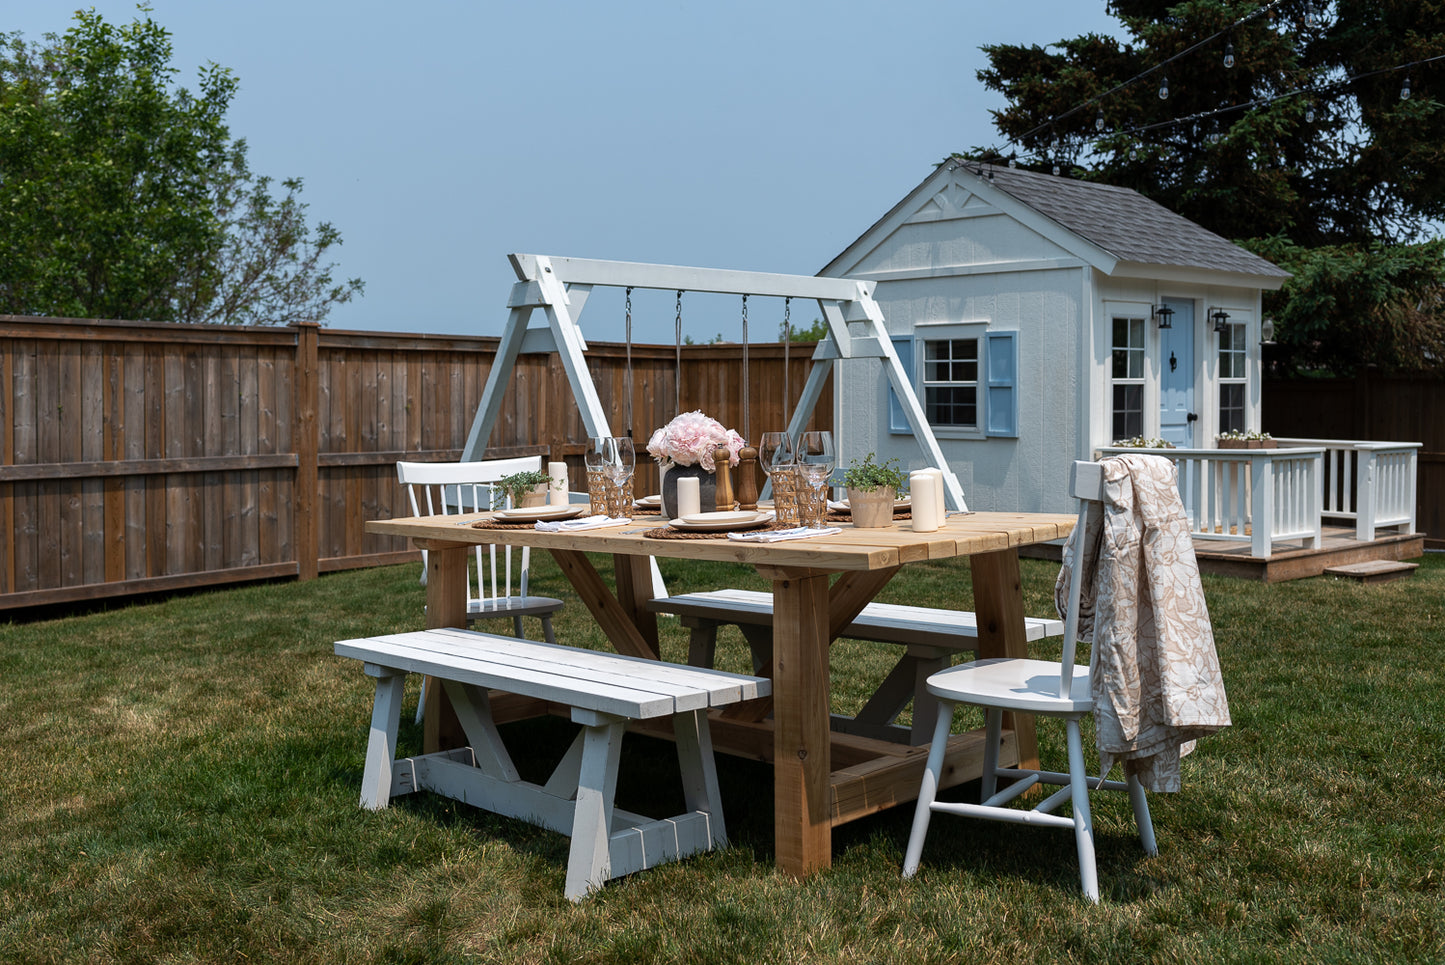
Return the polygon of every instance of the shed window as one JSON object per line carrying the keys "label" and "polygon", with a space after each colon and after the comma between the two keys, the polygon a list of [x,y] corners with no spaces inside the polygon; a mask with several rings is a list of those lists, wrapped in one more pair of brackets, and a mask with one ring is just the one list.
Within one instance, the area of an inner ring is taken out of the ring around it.
{"label": "shed window", "polygon": [[1112,383],[1112,436],[1114,441],[1121,441],[1143,435],[1143,418],[1145,346],[1144,342],[1145,322],[1144,318],[1115,317],[1112,321],[1111,371]]}
{"label": "shed window", "polygon": [[1219,374],[1220,390],[1218,423],[1220,431],[1244,431],[1246,423],[1246,413],[1245,409],[1247,360],[1245,324],[1228,324],[1219,337]]}
{"label": "shed window", "polygon": [[[906,371],[910,372],[925,418],[941,437],[1017,437],[1017,332],[987,332],[984,324],[970,324],[921,326],[914,337],[894,337],[894,346]],[[896,433],[911,433],[903,405],[889,387],[889,429]]]}

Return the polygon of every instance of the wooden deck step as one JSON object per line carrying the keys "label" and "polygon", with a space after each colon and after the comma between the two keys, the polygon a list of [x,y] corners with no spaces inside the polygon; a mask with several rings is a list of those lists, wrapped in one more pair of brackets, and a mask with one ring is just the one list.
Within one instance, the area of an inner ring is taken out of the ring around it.
{"label": "wooden deck step", "polygon": [[1407,577],[1419,566],[1415,563],[1389,560],[1370,560],[1327,568],[1325,574],[1354,579],[1364,583],[1379,583]]}

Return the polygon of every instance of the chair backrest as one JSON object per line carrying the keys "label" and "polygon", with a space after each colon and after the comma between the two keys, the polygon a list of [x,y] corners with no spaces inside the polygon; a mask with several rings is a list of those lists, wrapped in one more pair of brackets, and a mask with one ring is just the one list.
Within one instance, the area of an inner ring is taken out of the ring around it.
{"label": "chair backrest", "polygon": [[[454,463],[397,462],[398,481],[406,487],[413,513],[418,516],[447,515],[510,508],[509,496],[495,485],[505,477],[519,472],[543,470],[543,456],[536,456]],[[504,546],[500,554],[496,545],[480,544],[475,548],[476,564],[475,582],[469,575],[469,602],[511,597],[512,567],[512,548]],[[527,596],[530,549],[524,548],[520,552],[519,593]],[[423,551],[423,583],[425,579],[427,552]]]}
{"label": "chair backrest", "polygon": [[[1072,566],[1065,619],[1060,672],[1060,697],[1068,698],[1071,694],[1083,582],[1084,535],[1088,530],[1090,521],[1103,515],[1104,477],[1102,464],[1097,462],[1075,461],[1070,469],[1069,494],[1080,501],[1075,531],[1079,534]],[[1094,647],[1091,654],[1098,650]]]}

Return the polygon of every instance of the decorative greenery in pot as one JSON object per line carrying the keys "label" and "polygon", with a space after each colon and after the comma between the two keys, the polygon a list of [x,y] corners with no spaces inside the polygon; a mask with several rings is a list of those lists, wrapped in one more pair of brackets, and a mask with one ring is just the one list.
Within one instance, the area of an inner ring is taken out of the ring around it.
{"label": "decorative greenery in pot", "polygon": [[1267,432],[1232,430],[1216,435],[1216,442],[1219,448],[1277,448],[1277,441]]}
{"label": "decorative greenery in pot", "polygon": [[896,459],[891,458],[881,463],[875,462],[875,454],[870,452],[863,461],[854,463],[844,472],[843,483],[847,489],[853,524],[860,528],[880,528],[892,525],[894,501],[904,482],[904,477]]}
{"label": "decorative greenery in pot", "polygon": [[1170,449],[1177,448],[1171,443],[1159,438],[1134,437],[1129,439],[1113,442],[1113,447],[1130,448],[1159,449]]}
{"label": "decorative greenery in pot", "polygon": [[508,494],[514,507],[540,505],[546,502],[546,487],[550,482],[550,477],[547,473],[537,470],[531,470],[512,474],[504,477],[498,482],[498,486]]}

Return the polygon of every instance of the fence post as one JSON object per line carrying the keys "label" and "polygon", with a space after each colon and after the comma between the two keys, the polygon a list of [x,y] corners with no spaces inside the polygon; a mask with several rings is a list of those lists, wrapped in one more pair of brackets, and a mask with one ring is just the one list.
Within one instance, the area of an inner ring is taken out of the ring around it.
{"label": "fence post", "polygon": [[292,507],[298,577],[302,580],[316,579],[319,572],[319,524],[316,510],[319,496],[318,363],[319,324],[315,322],[299,322],[294,325],[297,331],[294,386],[295,396],[295,446],[298,462]]}
{"label": "fence post", "polygon": [[1367,448],[1362,451],[1355,451],[1356,465],[1356,539],[1365,542],[1372,541],[1375,537],[1377,506],[1379,495],[1377,491],[1377,480],[1378,457],[1374,450]]}
{"label": "fence post", "polygon": [[1251,483],[1251,514],[1252,518],[1251,541],[1251,555],[1257,558],[1268,558],[1271,553],[1271,537],[1274,527],[1274,516],[1276,505],[1274,490],[1275,482],[1273,459],[1254,456],[1250,461]]}

